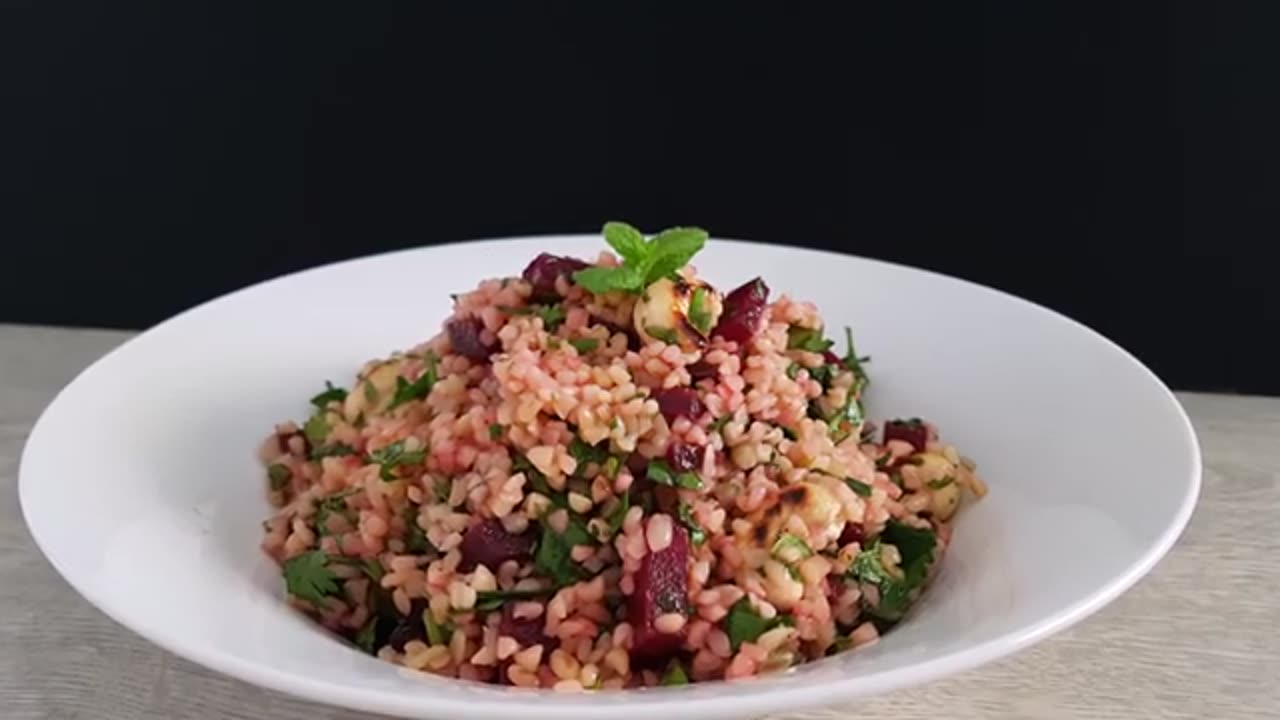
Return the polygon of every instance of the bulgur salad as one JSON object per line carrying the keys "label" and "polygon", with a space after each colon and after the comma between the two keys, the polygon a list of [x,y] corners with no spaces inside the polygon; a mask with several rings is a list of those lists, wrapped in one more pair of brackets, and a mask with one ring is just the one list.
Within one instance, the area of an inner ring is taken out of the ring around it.
{"label": "bulgur salad", "polygon": [[264,551],[281,566],[289,602],[368,654],[410,668],[466,680],[573,691],[667,685],[752,676],[869,645],[902,618],[936,572],[951,538],[953,518],[964,497],[986,494],[971,462],[940,441],[934,427],[918,419],[890,420],[877,428],[863,416],[868,360],[856,351],[851,330],[829,333],[814,305],[772,294],[760,277],[724,294],[699,278],[689,263],[708,238],[700,228],[672,228],[649,238],[625,223],[611,222],[602,231],[610,248],[593,263],[542,253],[519,276],[485,280],[473,291],[453,296],[454,308],[439,334],[415,347],[365,364],[348,388],[329,384],[313,398],[309,420],[278,425],[260,450],[275,513],[265,524]]}

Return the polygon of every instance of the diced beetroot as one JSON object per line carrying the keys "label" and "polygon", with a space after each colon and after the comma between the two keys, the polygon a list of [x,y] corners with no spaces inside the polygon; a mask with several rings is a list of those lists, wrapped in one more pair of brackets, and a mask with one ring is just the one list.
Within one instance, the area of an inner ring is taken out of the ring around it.
{"label": "diced beetroot", "polygon": [[828,574],[825,579],[825,592],[828,598],[834,599],[843,593],[845,587],[842,576],[837,574]]}
{"label": "diced beetroot", "polygon": [[535,298],[542,299],[557,297],[556,284],[558,278],[589,267],[589,264],[579,259],[553,255],[549,253],[541,253],[526,267],[522,274],[523,279],[532,285]]}
{"label": "diced beetroot", "polygon": [[853,542],[861,542],[865,537],[864,529],[861,524],[852,522],[847,522],[839,538],[838,542],[841,547]]}
{"label": "diced beetroot", "polygon": [[884,430],[884,442],[887,443],[891,440],[900,440],[908,443],[918,452],[923,452],[927,446],[928,438],[928,429],[920,419],[913,419],[907,420],[893,420],[886,422]]}
{"label": "diced beetroot", "polygon": [[678,650],[684,642],[685,633],[683,629],[677,633],[662,633],[654,626],[657,619],[665,614],[676,613],[687,617],[689,611],[688,594],[688,566],[690,555],[688,533],[672,518],[673,534],[671,544],[664,550],[646,555],[635,577],[635,587],[629,601],[629,619],[634,631],[631,658],[640,665],[664,661]]}
{"label": "diced beetroot", "polygon": [[680,417],[695,419],[704,413],[704,406],[695,389],[683,387],[662,389],[655,392],[654,397],[659,405],[660,412],[670,423]]}
{"label": "diced beetroot", "polygon": [[489,519],[471,526],[465,533],[460,547],[462,557],[460,568],[463,572],[470,572],[479,564],[483,564],[491,571],[496,573],[500,565],[507,560],[524,560],[530,556],[534,540],[532,533],[517,535],[509,533],[498,519]]}
{"label": "diced beetroot", "polygon": [[645,477],[647,468],[650,460],[637,452],[627,456],[625,463],[626,468],[629,470],[637,482],[642,481]]}
{"label": "diced beetroot", "polygon": [[830,350],[823,351],[823,357],[826,363],[829,364],[843,365],[843,359],[836,355]]}
{"label": "diced beetroot", "polygon": [[[511,636],[523,647],[527,647],[537,644],[544,644],[548,641],[543,632],[544,624],[542,618],[531,618],[518,619],[514,617],[514,602],[507,602],[503,607],[498,629],[499,635]],[[544,646],[544,650],[551,649]]]}
{"label": "diced beetroot", "polygon": [[688,444],[678,441],[673,441],[669,446],[667,452],[667,460],[672,469],[678,472],[694,471],[700,464],[703,456],[703,447]]}
{"label": "diced beetroot", "polygon": [[730,292],[724,299],[723,311],[713,334],[734,342],[743,343],[747,342],[759,331],[769,295],[769,289],[762,279],[756,278]]}
{"label": "diced beetroot", "polygon": [[446,324],[446,330],[454,352],[474,361],[481,362],[487,360],[491,354],[492,348],[484,343],[481,338],[482,324],[478,318],[472,317],[454,319]]}
{"label": "diced beetroot", "polygon": [[699,360],[685,367],[695,382],[705,379],[717,379],[719,375],[719,368],[703,360]]}

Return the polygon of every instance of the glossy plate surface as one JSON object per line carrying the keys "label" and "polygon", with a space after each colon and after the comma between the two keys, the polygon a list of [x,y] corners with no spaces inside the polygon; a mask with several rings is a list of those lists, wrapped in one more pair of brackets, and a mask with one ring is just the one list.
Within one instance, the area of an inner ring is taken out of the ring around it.
{"label": "glossy plate surface", "polygon": [[1155,376],[1115,344],[1071,320],[1012,296],[939,275],[859,258],[740,242],[714,241],[694,260],[704,278],[725,289],[761,274],[776,292],[817,302],[830,329],[853,325],[860,351],[872,355],[868,413],[874,418],[921,415],[939,424],[946,438],[975,460],[992,493],[963,510],[942,572],[910,618],[871,648],[751,681],[577,696],[511,690],[421,676],[359,654],[284,605],[278,571],[259,551],[260,523],[269,513],[255,450],[277,420],[305,417],[307,401],[327,379],[346,383],[362,362],[434,335],[449,308],[449,293],[468,290],[481,278],[515,274],[540,250],[593,258],[604,245],[595,235],[476,242],[393,253],[326,266],[246,288],[179,315],[123,345],[83,372],[50,404],[30,436],[19,471],[23,514],[41,549],[72,586],[112,618],[176,654],[249,682],[325,703],[409,717],[458,720],[615,720],[663,717],[733,719],[838,702],[927,681],[1007,655],[1078,621],[1116,597],[1148,571],[1175,541],[1192,512],[1200,486],[1200,457],[1194,432],[1177,401]]}

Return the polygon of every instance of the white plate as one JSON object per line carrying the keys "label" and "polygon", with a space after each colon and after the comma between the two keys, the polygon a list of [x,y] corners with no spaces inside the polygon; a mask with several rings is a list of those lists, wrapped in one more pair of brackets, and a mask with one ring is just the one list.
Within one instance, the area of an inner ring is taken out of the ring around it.
{"label": "white plate", "polygon": [[519,691],[417,675],[358,653],[285,606],[278,571],[258,549],[267,506],[254,451],[277,420],[305,415],[306,400],[327,379],[349,378],[361,362],[433,335],[448,311],[449,293],[469,289],[481,278],[517,273],[541,249],[592,258],[604,246],[597,236],[574,236],[479,242],[394,253],[332,265],[269,281],[202,305],[142,334],[94,364],[63,390],[39,420],[24,451],[20,472],[21,507],[37,543],[69,583],[112,618],[178,655],[249,682],[322,702],[409,717],[501,720],[599,720],[743,717],[832,703],[932,680],[1009,654],[1085,618],[1131,586],[1169,549],[1190,517],[1200,486],[1200,458],[1193,430],[1176,400],[1154,375],[1116,345],[1071,320],[1012,296],[943,276],[855,257],[716,240],[695,260],[704,277],[725,288],[762,274],[774,290],[817,302],[830,327],[853,325],[860,349],[872,355],[871,416],[926,416],[978,463],[992,493],[963,513],[941,574],[912,616],[874,647],[750,681],[578,696]]}

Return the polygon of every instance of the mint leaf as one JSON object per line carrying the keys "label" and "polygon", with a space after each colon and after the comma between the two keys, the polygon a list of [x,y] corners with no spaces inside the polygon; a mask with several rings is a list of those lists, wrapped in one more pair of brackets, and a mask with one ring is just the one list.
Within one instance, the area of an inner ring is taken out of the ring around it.
{"label": "mint leaf", "polygon": [[405,440],[400,440],[371,452],[369,456],[370,461],[380,466],[380,476],[383,481],[389,482],[396,479],[394,469],[399,466],[420,464],[425,461],[426,454],[425,450],[416,450],[410,451],[405,449]]}
{"label": "mint leaf", "polygon": [[575,283],[593,293],[600,294],[615,291],[639,292],[644,286],[644,275],[637,266],[629,265],[625,265],[618,267],[608,267],[594,266],[575,272],[573,276]]}
{"label": "mint leaf", "polygon": [[685,265],[703,248],[708,237],[708,232],[699,228],[678,227],[662,231],[649,242],[650,255],[645,274],[645,285],[663,277],[673,274]]}
{"label": "mint leaf", "polygon": [[353,641],[358,647],[368,654],[372,655],[375,654],[376,632],[376,627],[378,618],[374,615],[369,618],[356,634]]}
{"label": "mint leaf", "polygon": [[824,339],[822,330],[793,325],[788,328],[788,338],[787,349],[796,350],[803,350],[808,352],[823,353],[831,348],[833,341]]}
{"label": "mint leaf", "polygon": [[691,297],[687,315],[690,324],[700,335],[707,336],[711,330],[711,319],[710,310],[707,306],[707,290],[700,286],[694,289]]}
{"label": "mint leaf", "polygon": [[282,569],[288,593],[315,606],[320,606],[326,597],[337,595],[339,591],[335,576],[327,567],[328,557],[323,551],[315,550],[293,557],[285,562]]}
{"label": "mint leaf", "polygon": [[638,229],[624,222],[612,221],[605,224],[603,228],[603,234],[606,241],[626,263],[642,264],[650,253],[643,235]]}
{"label": "mint leaf", "polygon": [[646,326],[645,331],[648,335],[669,345],[675,345],[679,342],[677,332],[670,328],[651,326]]}
{"label": "mint leaf", "polygon": [[620,497],[617,505],[607,518],[609,537],[611,539],[617,535],[621,528],[628,512],[630,508],[630,497],[629,493],[625,493]]}
{"label": "mint leaf", "polygon": [[558,534],[544,523],[540,540],[534,557],[535,567],[559,586],[567,585],[577,581],[581,575],[578,567],[573,563],[570,555],[573,545],[565,536]]}
{"label": "mint leaf", "polygon": [[356,451],[352,447],[343,443],[333,443],[335,444],[314,447],[310,455],[311,460],[318,460],[327,457],[338,457],[354,455]]}
{"label": "mint leaf", "polygon": [[671,664],[662,677],[659,684],[661,686],[681,686],[689,684],[690,680],[681,663],[677,660],[672,660]]}
{"label": "mint leaf", "polygon": [[347,391],[340,387],[333,386],[327,379],[325,382],[326,390],[314,396],[310,399],[310,403],[321,410],[325,409],[329,403],[335,401],[340,402],[344,401],[347,395]]}
{"label": "mint leaf", "polygon": [[706,531],[695,519],[692,508],[687,504],[682,502],[678,505],[677,512],[678,520],[688,529],[691,542],[695,545],[702,545],[706,540]]}
{"label": "mint leaf", "polygon": [[782,615],[775,616],[772,620],[767,620],[757,614],[750,604],[749,599],[745,596],[732,606],[724,622],[724,629],[730,640],[732,648],[736,653],[743,642],[753,642],[766,632],[782,625],[789,624],[789,619]]}
{"label": "mint leaf", "polygon": [[317,446],[323,444],[331,429],[330,425],[325,418],[322,412],[308,419],[303,428],[303,433],[312,446]]}

